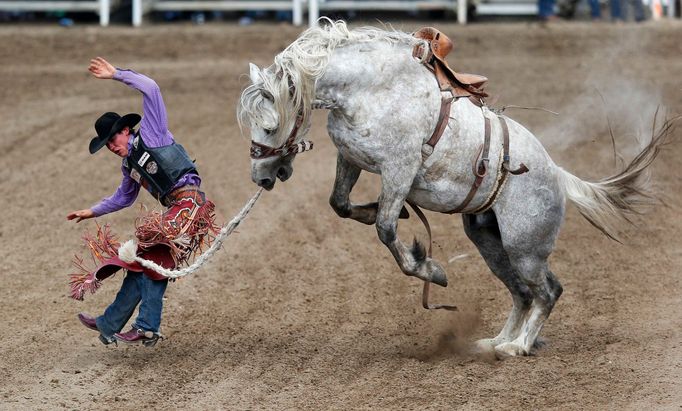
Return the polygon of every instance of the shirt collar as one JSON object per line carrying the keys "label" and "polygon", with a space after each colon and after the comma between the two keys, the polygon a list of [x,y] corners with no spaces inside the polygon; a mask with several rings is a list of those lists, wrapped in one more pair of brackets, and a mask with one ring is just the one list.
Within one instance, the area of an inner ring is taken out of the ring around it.
{"label": "shirt collar", "polygon": [[127,144],[128,152],[128,154],[129,156],[132,151],[133,145],[133,141],[134,139],[137,135],[137,133],[131,133]]}

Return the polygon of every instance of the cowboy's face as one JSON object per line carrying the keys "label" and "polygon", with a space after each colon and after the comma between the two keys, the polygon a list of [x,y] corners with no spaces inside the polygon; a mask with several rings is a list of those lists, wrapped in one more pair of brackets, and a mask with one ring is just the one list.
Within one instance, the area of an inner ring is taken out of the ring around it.
{"label": "cowboy's face", "polygon": [[121,157],[127,157],[128,153],[128,142],[130,134],[130,127],[124,127],[121,131],[117,132],[107,143],[107,148],[113,153]]}

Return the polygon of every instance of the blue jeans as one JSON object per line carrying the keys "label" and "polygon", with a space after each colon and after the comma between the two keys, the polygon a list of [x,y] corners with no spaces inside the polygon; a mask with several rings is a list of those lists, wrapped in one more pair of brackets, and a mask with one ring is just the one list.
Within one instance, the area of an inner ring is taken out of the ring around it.
{"label": "blue jeans", "polygon": [[539,16],[541,19],[545,19],[553,15],[554,15],[554,10],[555,0],[538,0],[538,12]]}
{"label": "blue jeans", "polygon": [[147,331],[158,332],[160,328],[163,298],[169,280],[154,281],[142,273],[129,271],[124,279],[120,289],[111,305],[108,306],[104,313],[96,319],[97,326],[103,337],[112,338],[114,333],[120,332],[132,315],[139,302],[139,309],[138,316],[132,326]]}
{"label": "blue jeans", "polygon": [[593,19],[597,19],[601,17],[601,12],[600,7],[599,0],[588,0],[588,1],[590,8],[591,16]]}
{"label": "blue jeans", "polygon": [[[626,16],[623,9],[626,6],[627,0],[611,0],[610,3],[611,12],[611,16],[613,20],[619,20],[626,21]],[[645,18],[643,5],[641,0],[632,0],[631,3],[633,8],[634,20],[639,22],[644,20]]]}

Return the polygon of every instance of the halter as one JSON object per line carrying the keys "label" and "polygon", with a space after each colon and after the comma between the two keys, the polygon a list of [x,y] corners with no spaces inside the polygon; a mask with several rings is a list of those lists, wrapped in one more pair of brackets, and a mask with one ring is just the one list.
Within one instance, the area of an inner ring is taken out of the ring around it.
{"label": "halter", "polygon": [[256,142],[252,140],[250,150],[250,157],[253,159],[263,159],[275,156],[286,157],[290,155],[312,150],[313,144],[311,141],[303,140],[297,143],[294,143],[298,132],[303,122],[303,113],[299,112],[296,118],[296,122],[287,140],[282,146],[275,148]]}

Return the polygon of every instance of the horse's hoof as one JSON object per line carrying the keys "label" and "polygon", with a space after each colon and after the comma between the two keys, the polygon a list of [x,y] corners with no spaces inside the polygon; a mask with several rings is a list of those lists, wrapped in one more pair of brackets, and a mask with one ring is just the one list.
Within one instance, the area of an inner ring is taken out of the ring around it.
{"label": "horse's hoof", "polygon": [[426,267],[429,274],[430,282],[438,285],[443,287],[447,287],[448,282],[445,271],[441,265],[432,259],[428,259],[426,263]]}
{"label": "horse's hoof", "polygon": [[509,357],[522,356],[527,356],[528,352],[521,346],[512,342],[508,342],[495,346],[495,353],[497,358],[501,360]]}
{"label": "horse's hoof", "polygon": [[356,214],[352,218],[364,224],[369,225],[373,225],[376,223],[376,219],[378,207],[378,203],[375,202],[364,204],[352,205],[352,209],[350,214],[347,217],[351,217],[352,214]]}

